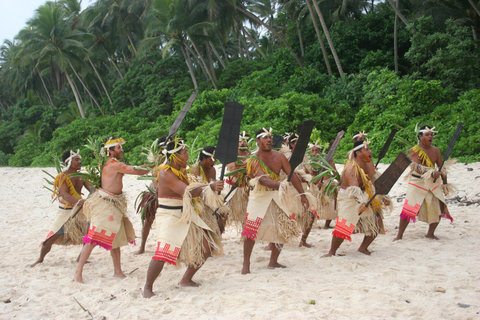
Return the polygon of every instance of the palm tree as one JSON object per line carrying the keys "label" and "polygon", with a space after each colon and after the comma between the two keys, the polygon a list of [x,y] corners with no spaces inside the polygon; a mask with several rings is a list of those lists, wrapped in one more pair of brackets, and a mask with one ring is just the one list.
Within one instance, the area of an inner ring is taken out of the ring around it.
{"label": "palm tree", "polygon": [[85,34],[71,29],[65,16],[65,12],[61,6],[55,3],[50,2],[38,8],[34,17],[27,22],[28,28],[22,30],[19,34],[19,38],[22,43],[22,55],[35,62],[35,68],[38,68],[41,72],[43,68],[52,70],[59,87],[61,86],[60,75],[65,76],[73,93],[82,118],[86,117],[85,116],[79,94],[69,73],[69,69],[75,72],[74,62],[82,61],[81,55],[85,54],[86,50],[81,41]]}
{"label": "palm tree", "polygon": [[320,20],[321,24],[332,54],[334,58],[338,71],[341,77],[343,77],[344,73],[339,59],[331,39],[329,31],[322,13],[318,4],[316,0],[312,0],[313,3],[317,14]]}

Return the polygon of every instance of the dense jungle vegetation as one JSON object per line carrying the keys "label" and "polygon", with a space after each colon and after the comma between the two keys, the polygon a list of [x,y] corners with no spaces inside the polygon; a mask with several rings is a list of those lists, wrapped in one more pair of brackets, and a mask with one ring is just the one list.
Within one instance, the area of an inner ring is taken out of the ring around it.
{"label": "dense jungle vegetation", "polygon": [[386,157],[392,159],[398,152],[416,144],[415,125],[433,124],[439,132],[434,143],[443,151],[460,120],[464,128],[452,155],[466,161],[480,161],[480,45],[480,1],[476,0],[179,0],[97,0],[81,11],[80,0],[48,1],[34,12],[27,24],[13,39],[4,41],[0,54],[0,166],[47,166],[66,149],[80,149],[87,163],[91,156],[85,147],[88,138],[99,139],[118,134],[127,140],[125,158],[130,163],[142,163],[141,148],[166,133],[191,93],[196,90],[200,93],[177,133],[191,144],[196,137],[195,146],[216,145],[224,102],[236,100],[245,105],[242,128],[251,134],[262,127],[273,127],[275,133],[292,132],[301,121],[311,118],[317,121],[313,137],[327,143],[343,128],[347,133],[337,153],[338,160],[343,159],[351,145],[351,135],[358,130],[368,131],[374,156],[378,153],[392,127],[400,130]]}

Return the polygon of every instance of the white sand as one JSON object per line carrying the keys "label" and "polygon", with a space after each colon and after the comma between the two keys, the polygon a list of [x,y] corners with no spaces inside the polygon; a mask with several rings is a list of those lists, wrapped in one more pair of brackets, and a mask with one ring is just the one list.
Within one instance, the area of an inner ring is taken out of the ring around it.
{"label": "white sand", "polygon": [[[347,255],[342,257],[320,258],[330,248],[331,230],[320,230],[321,220],[312,231],[308,241],[316,246],[310,249],[286,246],[278,262],[288,265],[286,269],[267,270],[269,252],[262,251],[263,244],[256,244],[252,257],[252,274],[242,276],[240,272],[242,263],[243,247],[235,230],[228,230],[224,236],[225,256],[210,258],[193,279],[202,284],[200,288],[180,288],[177,284],[186,268],[166,267],[154,285],[155,297],[149,300],[141,298],[141,292],[149,263],[154,250],[154,234],[150,235],[145,255],[133,255],[139,246],[122,247],[122,266],[128,277],[122,280],[112,277],[113,271],[110,254],[101,248],[95,248],[85,268],[84,276],[85,284],[77,284],[72,281],[80,246],[54,246],[43,263],[33,268],[27,267],[38,258],[41,243],[54,219],[56,204],[49,201],[50,193],[42,187],[45,174],[37,168],[0,168],[0,228],[1,232],[0,259],[0,319],[91,319],[89,313],[83,310],[75,299],[89,311],[94,319],[349,319],[480,319],[480,217],[478,204],[465,206],[457,201],[450,203],[449,208],[455,220],[453,224],[443,219],[437,230],[438,241],[423,238],[428,226],[423,223],[410,224],[404,236],[404,240],[393,243],[406,186],[402,177],[389,194],[394,198],[395,210],[384,219],[388,234],[377,238],[372,245],[373,255],[367,256],[356,252],[363,235],[354,235],[351,243],[345,242],[338,251]],[[448,179],[458,187],[458,196],[465,200],[480,201],[480,163],[467,164],[454,164]],[[139,237],[141,232],[140,218],[133,211],[133,201],[146,183],[131,176],[123,179],[129,202],[129,214]],[[55,169],[46,169],[53,174]]]}

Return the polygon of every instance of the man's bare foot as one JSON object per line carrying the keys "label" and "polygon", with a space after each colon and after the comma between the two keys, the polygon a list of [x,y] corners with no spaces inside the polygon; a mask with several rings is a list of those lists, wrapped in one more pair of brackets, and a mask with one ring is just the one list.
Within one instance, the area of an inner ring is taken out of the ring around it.
{"label": "man's bare foot", "polygon": [[189,286],[190,287],[198,287],[201,285],[197,283],[192,280],[183,280],[179,282],[179,285],[185,287]]}
{"label": "man's bare foot", "polygon": [[329,252],[328,253],[321,256],[321,258],[330,257],[334,256],[336,254]]}
{"label": "man's bare foot", "polygon": [[114,273],[114,275],[112,276],[119,278],[126,278],[127,276],[121,271],[119,272]]}
{"label": "man's bare foot", "polygon": [[392,240],[393,242],[398,240],[402,240],[402,237],[396,236],[398,237],[396,237]]}
{"label": "man's bare foot", "polygon": [[243,266],[241,273],[241,274],[245,275],[243,274],[248,274],[250,273],[250,269],[249,266]]}
{"label": "man's bare foot", "polygon": [[80,283],[84,283],[82,275],[80,274],[75,273],[74,277],[74,281]]}
{"label": "man's bare foot", "polygon": [[151,289],[148,289],[144,288],[143,295],[144,298],[150,298],[155,295]]}
{"label": "man's bare foot", "polygon": [[302,246],[307,248],[311,248],[314,246],[306,242],[302,241],[299,243],[299,247],[303,247]]}
{"label": "man's bare foot", "polygon": [[269,269],[280,268],[288,268],[284,265],[280,264],[278,262],[274,264],[270,264],[267,266]]}
{"label": "man's bare foot", "polygon": [[143,252],[145,252],[144,248],[141,248],[133,254],[138,255],[145,253]]}
{"label": "man's bare foot", "polygon": [[333,227],[331,226],[325,226],[321,229],[333,229]]}
{"label": "man's bare foot", "polygon": [[360,252],[366,255],[371,255],[371,252],[367,249],[360,248],[359,247],[358,252]]}
{"label": "man's bare foot", "polygon": [[43,259],[42,261],[38,260],[36,262],[30,265],[31,268],[35,267],[37,264],[42,263],[43,263]]}
{"label": "man's bare foot", "polygon": [[439,240],[439,238],[434,235],[432,235],[426,234],[425,237],[430,239]]}

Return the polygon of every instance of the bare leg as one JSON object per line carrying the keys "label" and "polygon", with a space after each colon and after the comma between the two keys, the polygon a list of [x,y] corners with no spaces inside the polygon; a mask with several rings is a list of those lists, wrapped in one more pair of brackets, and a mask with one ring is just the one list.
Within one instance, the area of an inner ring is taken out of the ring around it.
{"label": "bare leg", "polygon": [[146,298],[150,298],[150,297],[154,296],[153,289],[153,284],[161,272],[163,268],[164,264],[164,261],[163,261],[152,259],[150,263],[148,268],[146,281],[144,286],[143,297]]}
{"label": "bare leg", "polygon": [[310,248],[314,246],[312,245],[307,243],[306,240],[312,228],[313,224],[315,220],[315,217],[312,213],[311,215],[311,219],[310,223],[307,227],[304,233],[301,238],[301,240],[299,244],[299,247],[305,246],[303,247]]}
{"label": "bare leg", "polygon": [[410,222],[406,219],[404,219],[400,218],[399,227],[399,229],[396,238],[392,241],[401,240],[403,237],[404,231],[405,231],[409,223]]}
{"label": "bare leg", "polygon": [[82,249],[77,267],[74,276],[74,281],[78,282],[83,283],[82,272],[83,274],[83,268],[92,251],[94,247],[94,245],[90,244],[85,244]]}
{"label": "bare leg", "polygon": [[40,263],[43,263],[44,259],[45,256],[49,253],[54,242],[61,236],[63,236],[60,234],[55,234],[53,235],[45,241],[43,243],[41,249],[40,256],[36,262],[31,265],[31,267],[33,267]]}
{"label": "bare leg", "polygon": [[139,250],[135,253],[138,254],[143,254],[145,250],[146,242],[154,220],[154,215],[153,218],[150,217],[144,221],[144,224],[142,228],[142,235],[141,244]]}
{"label": "bare leg", "polygon": [[322,228],[327,229],[331,228],[330,225],[332,220],[326,220],[325,223],[324,227]]}
{"label": "bare leg", "polygon": [[343,243],[344,239],[334,236],[332,236],[331,247],[328,253],[322,256],[323,257],[329,257],[335,255],[337,250],[340,246]]}
{"label": "bare leg", "polygon": [[[200,268],[201,266],[197,268],[196,268],[189,266],[186,271],[179,284],[179,285],[184,286],[198,287],[200,285],[192,280],[193,277]],[[204,260],[211,256],[211,251],[208,243],[205,237],[203,239],[204,253],[203,258],[204,256]]]}
{"label": "bare leg", "polygon": [[270,268],[286,268],[286,266],[278,263],[278,258],[280,254],[282,246],[280,245],[274,245],[273,249],[272,249],[269,263],[267,267]]}
{"label": "bare leg", "polygon": [[121,268],[121,253],[120,248],[115,248],[110,251],[114,268],[114,277],[125,278],[126,276],[123,272]]}
{"label": "bare leg", "polygon": [[367,255],[370,255],[371,253],[368,249],[368,247],[373,241],[376,237],[377,236],[365,236],[358,250],[358,251]]}
{"label": "bare leg", "polygon": [[254,240],[247,238],[246,239],[244,242],[244,257],[243,266],[241,274],[246,274],[250,273],[250,259],[253,249],[255,242]]}
{"label": "bare leg", "polygon": [[434,235],[434,233],[439,223],[431,223],[430,225],[429,223],[429,228],[427,234],[426,233],[425,237],[428,238],[436,240],[439,240],[439,238]]}

